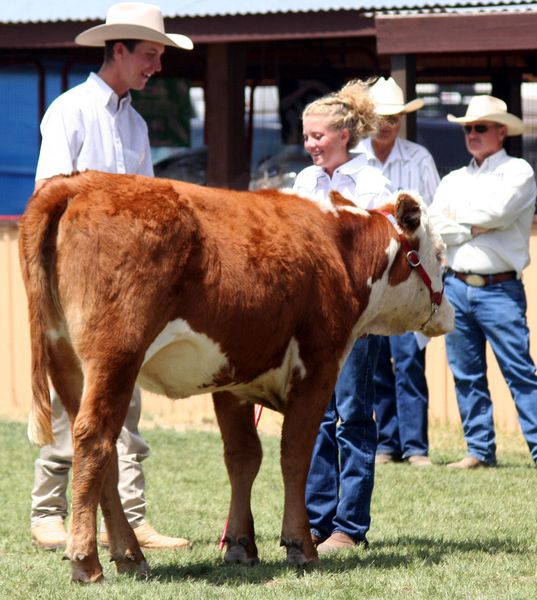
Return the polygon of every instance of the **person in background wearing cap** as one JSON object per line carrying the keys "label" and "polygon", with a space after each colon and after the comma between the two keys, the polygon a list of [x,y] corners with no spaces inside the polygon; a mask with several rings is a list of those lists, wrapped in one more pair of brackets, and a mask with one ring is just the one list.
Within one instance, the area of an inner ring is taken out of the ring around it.
{"label": "person in background wearing cap", "polygon": [[535,366],[529,351],[529,333],[526,320],[526,299],[521,274],[529,262],[529,242],[537,191],[533,170],[525,160],[509,156],[502,147],[506,136],[522,135],[524,127],[521,119],[507,112],[507,105],[499,98],[483,95],[471,99],[465,116],[459,118],[449,115],[447,120],[463,124],[466,147],[473,158],[468,166],[451,172],[441,181],[430,209],[431,219],[447,246],[445,292],[455,311],[455,329],[445,337],[448,360],[455,382],[456,394],[468,453],[462,460],[446,465],[455,469],[470,469],[496,465],[496,450],[492,403],[487,383],[486,342],[490,344],[515,402],[522,431],[528,445],[533,462],[537,462],[537,378]]}
{"label": "person in background wearing cap", "polygon": [[[147,124],[132,106],[129,90],[142,90],[151,76],[161,70],[161,58],[166,46],[190,49],[194,46],[188,37],[177,34],[165,34],[161,10],[154,5],[133,2],[116,4],[109,8],[105,24],[86,30],[77,36],[76,43],[88,46],[104,46],[104,61],[98,73],[91,73],[85,82],[62,94],[50,105],[41,123],[42,142],[36,172],[36,190],[54,175],[94,169],[112,173],[129,173],[153,176]],[[69,419],[57,396],[52,393],[54,443],[41,448],[35,464],[35,478],[32,492],[31,531],[33,542],[42,548],[51,550],[65,546],[66,536],[64,521],[67,515],[66,491],[69,471],[72,464],[72,449]],[[117,445],[119,460],[119,491],[125,513],[142,547],[172,549],[190,547],[190,542],[183,538],[166,537],[155,531],[145,519],[144,475],[141,463],[149,454],[149,449],[138,430],[141,408],[140,390],[136,388]],[[101,532],[101,543],[107,544],[106,531]]]}
{"label": "person in background wearing cap", "polygon": [[[425,345],[428,338],[409,332],[402,335],[381,337],[378,360],[374,376],[375,392],[374,408],[378,434],[376,464],[383,464],[403,460],[414,466],[432,466],[428,453],[428,389],[425,374]],[[417,98],[405,104],[403,92],[392,77],[387,79],[380,77],[370,89],[370,95],[382,120],[376,134],[361,141],[354,150],[370,165],[379,169],[391,183],[394,190],[406,190],[417,192],[428,206],[431,202],[440,179],[432,156],[423,146],[399,137],[401,122],[405,114],[416,111],[424,105],[423,100]]]}

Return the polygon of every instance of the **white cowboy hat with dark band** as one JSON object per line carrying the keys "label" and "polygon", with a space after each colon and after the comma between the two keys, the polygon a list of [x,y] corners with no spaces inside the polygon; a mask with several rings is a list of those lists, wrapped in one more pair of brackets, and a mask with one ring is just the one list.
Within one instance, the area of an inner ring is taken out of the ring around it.
{"label": "white cowboy hat with dark band", "polygon": [[106,41],[111,40],[131,39],[156,42],[167,46],[171,46],[189,50],[193,49],[193,42],[189,37],[180,34],[166,33],[164,29],[164,21],[160,8],[154,5],[140,2],[128,2],[111,5],[108,10],[105,23],[91,28],[80,33],[75,39],[76,44],[87,46],[104,46]]}
{"label": "white cowboy hat with dark band", "polygon": [[421,99],[415,99],[405,104],[403,91],[398,85],[392,77],[388,79],[381,77],[370,87],[369,92],[371,98],[375,104],[375,109],[377,114],[387,116],[413,112],[423,107],[425,102]]}
{"label": "white cowboy hat with dark band", "polygon": [[480,95],[472,97],[467,109],[466,115],[462,117],[456,117],[450,114],[447,115],[448,121],[462,124],[471,123],[479,121],[489,121],[507,126],[507,136],[521,135],[524,131],[524,123],[519,117],[507,112],[507,105],[503,100],[489,95]]}

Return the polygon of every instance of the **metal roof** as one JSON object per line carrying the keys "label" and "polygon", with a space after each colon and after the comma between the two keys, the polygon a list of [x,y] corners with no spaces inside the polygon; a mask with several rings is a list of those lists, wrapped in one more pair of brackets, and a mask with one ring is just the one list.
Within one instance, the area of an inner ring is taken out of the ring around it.
{"label": "metal roof", "polygon": [[[451,10],[463,9],[488,10],[537,10],[536,3],[518,0],[474,1],[466,0],[265,0],[258,5],[249,0],[235,0],[225,3],[220,0],[149,0],[160,6],[165,17],[211,17],[229,15],[245,15],[279,13],[292,13],[354,10],[364,12],[404,12],[408,11],[447,12]],[[63,21],[85,21],[104,20],[108,8],[114,0],[17,0],[13,2],[3,0],[0,4],[0,23],[29,23]]]}

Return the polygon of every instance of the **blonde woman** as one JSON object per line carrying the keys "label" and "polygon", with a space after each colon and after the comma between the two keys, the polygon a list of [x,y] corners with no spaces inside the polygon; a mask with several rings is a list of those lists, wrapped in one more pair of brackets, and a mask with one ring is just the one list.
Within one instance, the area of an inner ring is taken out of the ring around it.
{"label": "blonde woman", "polygon": [[367,83],[359,81],[351,81],[338,92],[323,97],[307,105],[302,114],[304,147],[313,160],[313,165],[304,169],[298,174],[293,188],[296,193],[312,199],[322,205],[330,204],[329,192],[335,190],[362,208],[370,208],[389,199],[391,190],[389,181],[377,170],[364,164],[363,160],[350,152],[361,140],[376,131],[378,119],[373,102],[369,99]]}
{"label": "blonde woman", "polygon": [[[370,506],[374,480],[374,470],[377,436],[372,407],[374,398],[373,376],[378,352],[378,337],[369,336],[356,342],[342,369],[315,443],[306,489],[306,501],[312,537],[320,554],[367,544],[366,534],[370,525]],[[326,208],[330,207],[329,191],[335,190],[361,208],[373,208],[389,200],[391,196],[390,182],[376,169],[365,164],[361,157],[352,158],[350,151],[363,138],[375,132],[378,118],[365,81],[352,81],[338,92],[319,99],[308,105],[302,114],[304,146],[314,163],[299,173],[295,182],[294,191],[313,200]]]}

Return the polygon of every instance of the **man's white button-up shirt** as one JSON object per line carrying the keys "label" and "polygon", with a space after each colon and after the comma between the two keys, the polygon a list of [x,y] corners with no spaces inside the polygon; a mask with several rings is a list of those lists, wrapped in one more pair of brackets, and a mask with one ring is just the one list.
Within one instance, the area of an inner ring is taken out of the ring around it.
{"label": "man's white button-up shirt", "polygon": [[42,143],[36,173],[36,180],[45,179],[57,174],[67,174],[88,169],[95,169],[111,173],[131,173],[152,176],[153,172],[147,126],[143,119],[132,106],[130,94],[120,99],[117,95],[98,75],[91,73],[85,82],[69,90],[54,100],[46,112],[41,124]]}
{"label": "man's white button-up shirt", "polygon": [[[474,160],[467,166],[452,172],[442,179],[429,212],[433,224],[447,245],[447,264],[454,270],[486,274],[515,270],[518,274],[529,264],[529,240],[533,219],[537,189],[533,169],[525,160],[509,156],[503,149],[484,160],[480,167]],[[487,233],[473,237],[470,229],[473,225],[489,229]]]}
{"label": "man's white button-up shirt", "polygon": [[363,156],[369,165],[378,168],[391,183],[395,191],[403,190],[418,193],[427,205],[431,203],[440,180],[433,158],[427,149],[420,145],[400,138],[396,138],[394,145],[387,159],[384,163],[378,160],[373,150],[370,137],[360,142],[353,152]]}

